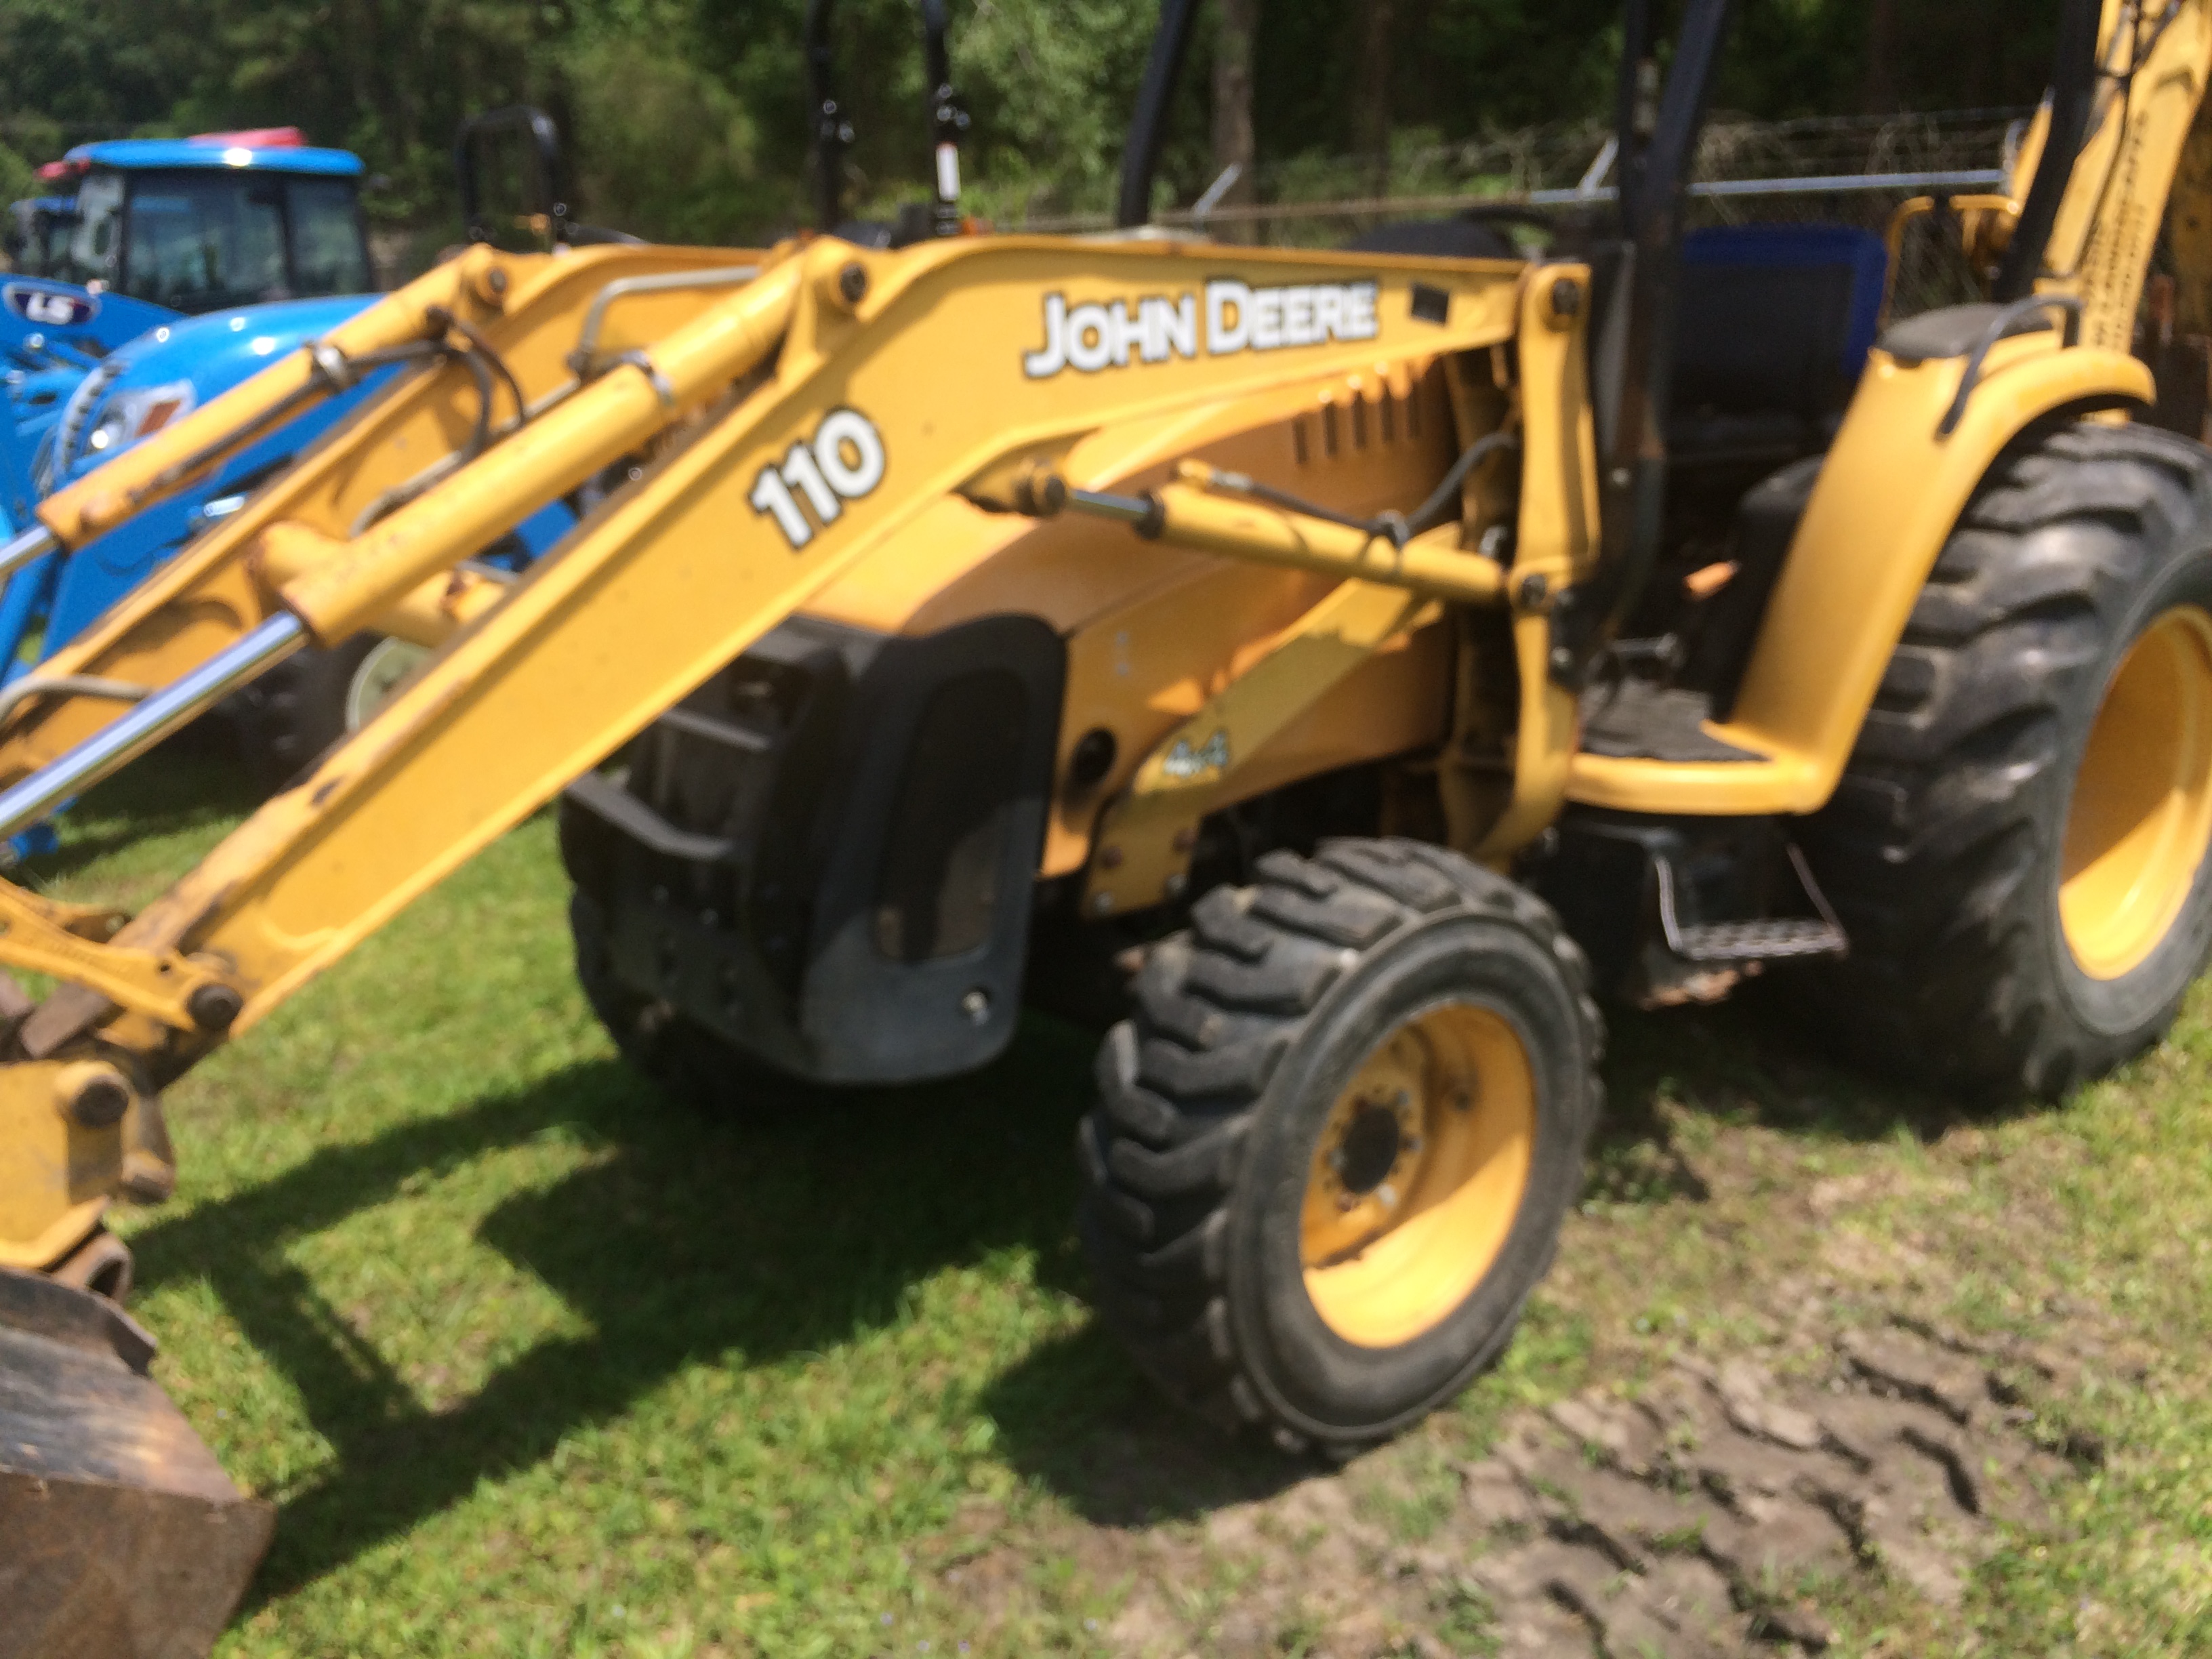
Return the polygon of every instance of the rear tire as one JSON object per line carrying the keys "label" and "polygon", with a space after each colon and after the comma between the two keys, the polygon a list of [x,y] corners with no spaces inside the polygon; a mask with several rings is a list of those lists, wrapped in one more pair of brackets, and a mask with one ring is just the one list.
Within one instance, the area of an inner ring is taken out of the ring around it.
{"label": "rear tire", "polygon": [[1212,891],[1194,908],[1193,930],[1154,947],[1137,981],[1135,1015],[1110,1033],[1097,1063],[1101,1099],[1079,1133],[1085,1186],[1079,1225],[1097,1280],[1099,1310],[1144,1369],[1179,1401],[1227,1427],[1261,1426],[1285,1447],[1346,1451],[1389,1436],[1455,1395],[1501,1350],[1552,1258],[1563,1217],[1579,1193],[1583,1147],[1599,1107],[1601,1028],[1581,955],[1547,908],[1527,892],[1443,849],[1407,842],[1335,841],[1310,860],[1281,851],[1263,857],[1254,888]]}
{"label": "rear tire", "polygon": [[[1852,941],[1850,959],[1803,972],[1813,1014],[1858,1058],[1917,1078],[2000,1094],[2050,1096],[2108,1071],[2165,1034],[2212,943],[2212,460],[2200,447],[2151,429],[2081,425],[2018,446],[2000,460],[1961,518],[1917,605],[1832,803],[1809,823],[1802,845]],[[2163,858],[2127,864],[2121,842],[2130,830],[2164,846]]]}

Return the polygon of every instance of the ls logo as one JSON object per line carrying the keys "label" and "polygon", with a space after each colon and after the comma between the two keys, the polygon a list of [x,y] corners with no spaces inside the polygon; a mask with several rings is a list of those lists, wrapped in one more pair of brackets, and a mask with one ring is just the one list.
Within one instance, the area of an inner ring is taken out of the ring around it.
{"label": "ls logo", "polygon": [[58,328],[79,326],[92,320],[99,313],[99,301],[88,295],[76,295],[18,283],[10,283],[0,289],[0,295],[9,310],[34,325]]}

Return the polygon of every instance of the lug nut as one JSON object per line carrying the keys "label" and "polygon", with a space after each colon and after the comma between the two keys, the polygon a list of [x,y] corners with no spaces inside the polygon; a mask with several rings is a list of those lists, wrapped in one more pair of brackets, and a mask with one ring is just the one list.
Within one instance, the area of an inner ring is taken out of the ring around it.
{"label": "lug nut", "polygon": [[840,271],[837,279],[838,292],[848,305],[858,306],[868,292],[869,280],[867,270],[857,262],[846,264]]}
{"label": "lug nut", "polygon": [[64,1067],[55,1080],[57,1103],[63,1113],[80,1127],[95,1130],[111,1127],[121,1121],[130,1109],[133,1097],[131,1087],[115,1066],[101,1061],[80,1061]]}
{"label": "lug nut", "polygon": [[1097,727],[1086,732],[1071,752],[1068,767],[1069,782],[1078,789],[1085,789],[1098,784],[1112,769],[1119,749],[1115,734],[1105,727]]}
{"label": "lug nut", "polygon": [[1576,318],[1582,311],[1583,295],[1580,285],[1571,278],[1561,277],[1554,284],[1550,296],[1554,318],[1563,321]]}

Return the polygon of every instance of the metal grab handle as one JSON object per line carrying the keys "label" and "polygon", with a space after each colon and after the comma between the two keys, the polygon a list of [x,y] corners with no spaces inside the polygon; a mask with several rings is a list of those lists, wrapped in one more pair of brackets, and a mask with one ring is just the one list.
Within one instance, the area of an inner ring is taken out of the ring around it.
{"label": "metal grab handle", "polygon": [[231,691],[308,642],[306,629],[291,612],[277,612],[220,653],[138,702],[130,712],[0,794],[0,838],[9,837],[40,821],[58,805],[106,776],[189,721]]}
{"label": "metal grab handle", "polygon": [[1958,393],[1936,431],[1939,438],[1951,437],[1963,421],[1972,393],[1976,389],[1990,352],[2003,339],[2010,337],[2014,325],[2022,318],[2041,310],[2052,309],[2064,312],[2066,319],[2062,337],[2062,350],[2078,345],[2085,312],[2082,301],[2075,295],[2035,295],[2006,306],[1990,324],[1971,355]]}
{"label": "metal grab handle", "polygon": [[46,695],[59,697],[80,696],[126,702],[139,702],[150,695],[150,687],[104,677],[83,675],[40,676],[31,673],[0,687],[0,721],[3,721],[22,702]]}
{"label": "metal grab handle", "polygon": [[0,581],[41,557],[60,549],[59,540],[41,523],[35,523],[0,546]]}
{"label": "metal grab handle", "polygon": [[621,299],[635,295],[740,285],[756,279],[760,272],[757,264],[694,271],[681,271],[616,280],[604,286],[590,302],[576,347],[568,359],[568,366],[580,380],[590,380],[597,365],[599,340],[608,310]]}

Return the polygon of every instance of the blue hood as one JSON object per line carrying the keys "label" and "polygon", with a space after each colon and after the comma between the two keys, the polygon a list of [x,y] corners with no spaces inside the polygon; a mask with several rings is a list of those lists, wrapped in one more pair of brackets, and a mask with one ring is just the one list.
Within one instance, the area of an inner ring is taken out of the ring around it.
{"label": "blue hood", "polygon": [[118,451],[112,447],[95,451],[88,441],[122,399],[165,387],[190,386],[189,407],[197,408],[230,390],[304,343],[325,336],[377,301],[372,295],[280,301],[184,319],[157,326],[112,353],[86,380],[64,412],[57,427],[53,485],[72,479]]}

